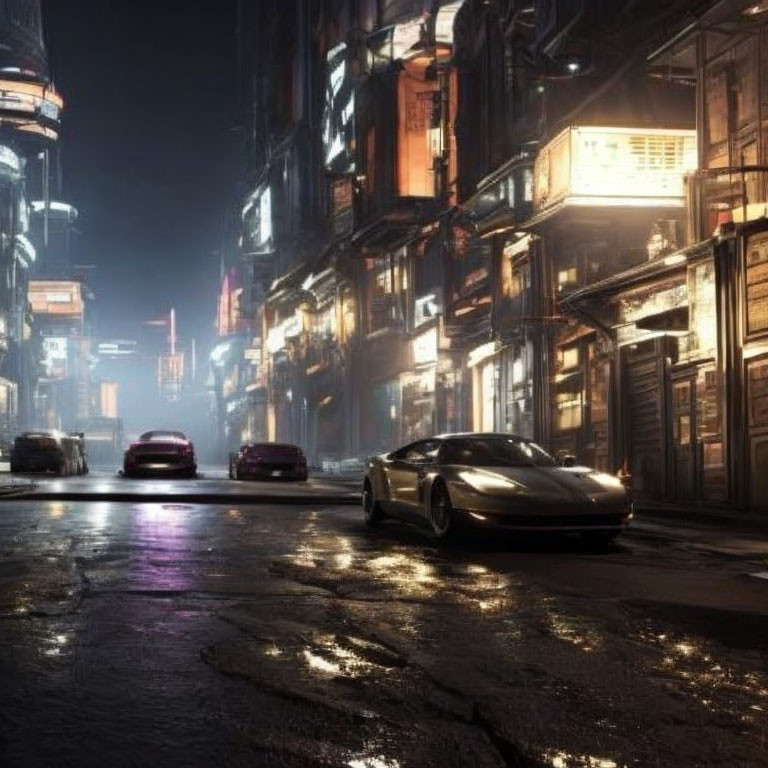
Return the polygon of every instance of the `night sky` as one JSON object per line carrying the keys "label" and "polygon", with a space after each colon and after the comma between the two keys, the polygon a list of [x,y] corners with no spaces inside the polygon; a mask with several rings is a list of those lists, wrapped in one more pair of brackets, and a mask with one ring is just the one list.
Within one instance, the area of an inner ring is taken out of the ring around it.
{"label": "night sky", "polygon": [[[204,454],[209,425],[207,396],[204,389],[207,351],[213,338],[220,257],[227,214],[231,213],[244,172],[241,137],[235,129],[238,118],[236,0],[43,0],[44,24],[52,75],[66,102],[60,146],[63,172],[63,199],[79,208],[82,235],[76,263],[97,266],[84,274],[96,292],[96,333],[103,338],[117,337],[140,340],[142,356],[123,365],[104,360],[96,370],[99,376],[116,380],[120,386],[120,408],[128,438],[148,428],[165,427],[187,430]],[[198,340],[199,376],[188,397],[171,407],[157,394],[156,354],[166,343],[166,330],[141,324],[146,320],[167,316],[171,304],[177,308],[180,342],[186,346],[192,336]]]}
{"label": "night sky", "polygon": [[219,261],[215,251],[221,247],[226,211],[232,207],[238,175],[238,139],[234,127],[237,121],[236,0],[129,0],[43,0],[44,22],[52,74],[66,101],[61,144],[65,199],[80,209],[82,235],[79,262],[98,266],[87,277],[97,292],[98,335],[150,339],[163,334],[141,326],[143,320],[163,315],[173,303],[178,309],[180,335],[210,338],[213,333]]}

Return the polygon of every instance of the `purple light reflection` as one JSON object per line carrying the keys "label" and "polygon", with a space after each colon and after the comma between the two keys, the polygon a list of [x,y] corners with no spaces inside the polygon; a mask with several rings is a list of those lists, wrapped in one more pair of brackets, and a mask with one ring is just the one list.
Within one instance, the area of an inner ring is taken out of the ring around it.
{"label": "purple light reflection", "polygon": [[166,505],[151,503],[143,503],[134,508],[135,535],[140,556],[133,570],[134,588],[155,591],[185,591],[193,583],[195,554],[192,548],[190,528],[192,508],[178,505]]}

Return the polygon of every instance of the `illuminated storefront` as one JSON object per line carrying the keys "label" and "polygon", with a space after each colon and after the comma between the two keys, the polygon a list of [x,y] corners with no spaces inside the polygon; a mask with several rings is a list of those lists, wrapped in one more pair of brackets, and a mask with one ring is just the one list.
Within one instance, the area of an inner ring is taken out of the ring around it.
{"label": "illuminated storefront", "polygon": [[581,126],[566,129],[543,147],[536,160],[534,170],[534,208],[540,212],[556,206],[681,207],[684,195],[683,176],[697,167],[695,130],[686,130]]}
{"label": "illuminated storefront", "polygon": [[569,348],[560,364],[564,382],[570,370],[578,381],[563,399],[577,401],[570,415],[563,406],[561,429],[576,429],[584,419],[595,440],[595,464],[611,472],[626,463],[633,476],[635,490],[641,496],[674,499],[681,502],[724,500],[728,495],[724,449],[721,360],[718,349],[718,318],[715,263],[711,245],[689,249],[646,263],[572,295],[566,303],[583,317],[591,318],[597,328],[610,330],[610,337],[599,329]]}
{"label": "illuminated storefront", "polygon": [[27,293],[35,328],[42,338],[39,381],[36,392],[36,423],[50,428],[74,429],[92,416],[98,407],[98,395],[92,380],[91,364],[92,342],[90,326],[89,307],[94,296],[83,282],[69,280],[29,280]]}

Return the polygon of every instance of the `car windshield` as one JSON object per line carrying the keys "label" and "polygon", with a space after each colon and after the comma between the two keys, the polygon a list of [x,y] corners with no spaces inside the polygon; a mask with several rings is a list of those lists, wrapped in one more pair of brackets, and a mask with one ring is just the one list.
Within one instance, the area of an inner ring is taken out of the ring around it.
{"label": "car windshield", "polygon": [[139,439],[142,441],[186,441],[187,439],[184,433],[175,431],[151,431],[142,434]]}
{"label": "car windshield", "polygon": [[556,463],[544,450],[534,443],[511,437],[489,437],[485,438],[466,438],[449,440],[444,443],[441,458],[442,464],[453,464],[482,467],[539,466],[552,466]]}

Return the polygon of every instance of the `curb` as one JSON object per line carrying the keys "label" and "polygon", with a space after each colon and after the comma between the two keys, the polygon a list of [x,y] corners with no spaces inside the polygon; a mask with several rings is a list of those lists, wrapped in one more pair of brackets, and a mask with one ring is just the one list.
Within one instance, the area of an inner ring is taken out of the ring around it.
{"label": "curb", "polygon": [[162,493],[113,492],[101,493],[77,492],[44,492],[31,490],[27,492],[21,491],[11,494],[0,494],[0,502],[6,499],[19,501],[100,502],[160,503],[171,504],[184,503],[197,504],[236,505],[240,504],[253,505],[261,505],[265,504],[306,506],[315,505],[359,505],[360,501],[357,494],[333,495],[314,495],[235,494],[215,493]]}
{"label": "curb", "polygon": [[0,499],[7,497],[13,497],[33,491],[37,487],[33,485],[18,484],[16,485],[0,486]]}
{"label": "curb", "polygon": [[683,526],[687,524],[694,526],[702,525],[710,527],[727,528],[732,532],[738,530],[768,534],[768,516],[747,513],[740,510],[729,510],[725,508],[698,507],[693,505],[689,507],[677,506],[635,504],[635,519],[659,523],[668,522]]}

